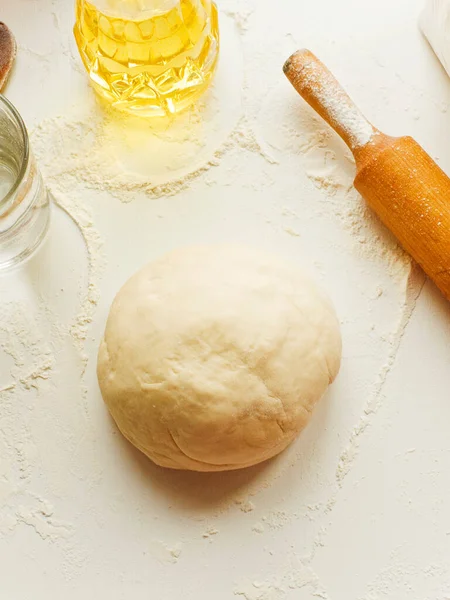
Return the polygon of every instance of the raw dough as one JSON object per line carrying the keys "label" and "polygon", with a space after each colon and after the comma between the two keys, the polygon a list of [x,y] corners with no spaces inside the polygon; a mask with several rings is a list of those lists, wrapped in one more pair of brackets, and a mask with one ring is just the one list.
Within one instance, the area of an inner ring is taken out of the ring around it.
{"label": "raw dough", "polygon": [[341,340],[338,322],[330,301],[304,273],[248,248],[229,246],[211,246],[178,250],[150,264],[132,277],[119,292],[112,305],[98,357],[98,378],[104,400],[123,435],[156,463],[165,467],[202,471],[216,471],[241,468],[256,464],[281,452],[307,424],[314,406],[338,373],[341,355]]}

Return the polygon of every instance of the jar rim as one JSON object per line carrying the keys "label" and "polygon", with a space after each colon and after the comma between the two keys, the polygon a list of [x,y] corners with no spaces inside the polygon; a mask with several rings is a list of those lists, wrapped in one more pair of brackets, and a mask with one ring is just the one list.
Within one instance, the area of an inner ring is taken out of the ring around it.
{"label": "jar rim", "polygon": [[29,151],[29,139],[26,127],[22,118],[18,111],[15,107],[4,95],[0,93],[0,109],[3,108],[12,118],[17,126],[23,142],[23,154],[22,163],[20,166],[19,172],[11,189],[7,192],[3,198],[0,198],[0,218],[4,211],[8,209],[14,196],[22,182],[28,166],[30,149]]}

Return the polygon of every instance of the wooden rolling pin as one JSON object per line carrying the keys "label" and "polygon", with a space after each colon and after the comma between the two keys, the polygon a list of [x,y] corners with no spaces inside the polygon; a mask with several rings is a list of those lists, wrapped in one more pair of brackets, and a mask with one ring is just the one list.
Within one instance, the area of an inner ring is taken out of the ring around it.
{"label": "wooden rolling pin", "polygon": [[356,162],[357,172],[354,183],[355,187],[388,228],[392,231],[402,245],[421,266],[450,301],[450,179],[421,147],[410,137],[394,138],[381,133],[368,122],[327,68],[309,50],[300,50],[290,57],[284,65],[284,72],[296,90],[341,137],[352,151]]}

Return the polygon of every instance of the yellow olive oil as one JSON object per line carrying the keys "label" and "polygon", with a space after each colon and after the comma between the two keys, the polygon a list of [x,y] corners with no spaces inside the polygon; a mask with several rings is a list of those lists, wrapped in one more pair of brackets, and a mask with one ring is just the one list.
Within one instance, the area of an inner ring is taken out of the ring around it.
{"label": "yellow olive oil", "polygon": [[162,116],[177,113],[192,104],[202,93],[210,82],[217,62],[219,46],[219,32],[217,8],[211,0],[77,0],[75,34],[76,41],[84,64],[96,91],[116,108],[144,116]]}

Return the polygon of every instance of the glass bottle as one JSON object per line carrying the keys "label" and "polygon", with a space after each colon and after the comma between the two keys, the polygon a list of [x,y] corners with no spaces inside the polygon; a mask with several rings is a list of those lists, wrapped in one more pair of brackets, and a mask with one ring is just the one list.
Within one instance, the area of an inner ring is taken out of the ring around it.
{"label": "glass bottle", "polygon": [[116,108],[144,116],[158,116],[171,115],[185,109],[197,99],[210,83],[217,62],[219,46],[219,32],[217,8],[212,0],[76,0],[76,21],[74,33],[81,56],[96,92]]}
{"label": "glass bottle", "polygon": [[50,213],[49,197],[30,149],[28,134],[22,119],[16,109],[5,97],[0,94],[0,271],[18,264],[30,256],[37,248],[44,238],[48,228]]}

